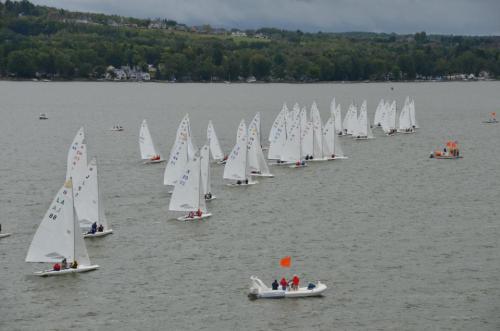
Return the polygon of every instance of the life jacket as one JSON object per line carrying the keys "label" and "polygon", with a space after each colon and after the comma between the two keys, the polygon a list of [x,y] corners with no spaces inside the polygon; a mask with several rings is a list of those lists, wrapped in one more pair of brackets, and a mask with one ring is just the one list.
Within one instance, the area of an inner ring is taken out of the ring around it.
{"label": "life jacket", "polygon": [[55,271],[60,271],[61,267],[59,263],[55,263],[57,264],[54,264],[53,269]]}

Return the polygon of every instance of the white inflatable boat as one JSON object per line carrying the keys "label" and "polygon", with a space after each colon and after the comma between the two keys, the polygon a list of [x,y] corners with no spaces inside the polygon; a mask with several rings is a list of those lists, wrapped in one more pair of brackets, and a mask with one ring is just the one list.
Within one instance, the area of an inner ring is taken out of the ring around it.
{"label": "white inflatable boat", "polygon": [[292,298],[311,297],[322,296],[326,290],[327,286],[319,281],[312,287],[300,287],[296,290],[284,290],[280,289],[276,290],[273,290],[265,285],[259,278],[253,276],[251,277],[252,283],[249,292],[249,297],[257,299],[258,298]]}

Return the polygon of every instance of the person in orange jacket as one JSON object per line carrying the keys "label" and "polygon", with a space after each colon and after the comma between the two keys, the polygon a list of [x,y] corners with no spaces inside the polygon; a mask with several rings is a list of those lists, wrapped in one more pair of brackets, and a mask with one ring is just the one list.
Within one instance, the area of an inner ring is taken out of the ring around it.
{"label": "person in orange jacket", "polygon": [[299,288],[299,281],[300,281],[298,276],[296,275],[294,275],[292,279],[292,285],[294,286],[292,286],[294,290],[298,290]]}

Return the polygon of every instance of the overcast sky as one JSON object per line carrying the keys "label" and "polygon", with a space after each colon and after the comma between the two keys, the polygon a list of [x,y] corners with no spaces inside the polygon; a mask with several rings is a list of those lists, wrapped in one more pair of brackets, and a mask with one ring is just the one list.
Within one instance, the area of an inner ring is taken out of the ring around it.
{"label": "overcast sky", "polygon": [[439,34],[494,35],[500,35],[500,0],[32,0],[32,2],[72,10],[98,12],[143,18],[153,18],[158,17],[171,19],[190,25],[210,24],[217,27],[236,28],[245,28],[274,27],[292,30],[335,32],[356,31],[410,33],[422,31]]}

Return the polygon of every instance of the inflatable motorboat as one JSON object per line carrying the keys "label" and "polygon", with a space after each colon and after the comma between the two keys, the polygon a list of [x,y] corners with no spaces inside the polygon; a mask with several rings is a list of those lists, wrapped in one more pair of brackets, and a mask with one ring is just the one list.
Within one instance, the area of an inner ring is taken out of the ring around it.
{"label": "inflatable motorboat", "polygon": [[114,233],[112,229],[107,229],[102,231],[97,231],[94,233],[86,233],[84,234],[84,238],[92,238],[104,236]]}
{"label": "inflatable motorboat", "polygon": [[274,290],[266,286],[260,279],[255,276],[251,276],[252,285],[249,291],[249,297],[257,299],[260,298],[268,298],[272,299],[285,298],[317,297],[323,295],[327,288],[327,286],[319,281],[315,284],[311,284],[307,287],[300,287],[296,290],[286,289],[288,290],[277,289],[279,290]]}

